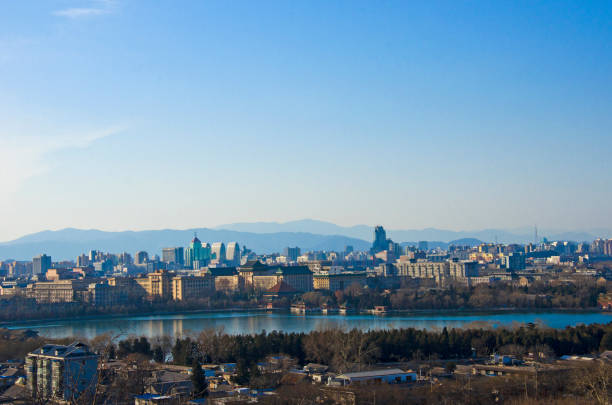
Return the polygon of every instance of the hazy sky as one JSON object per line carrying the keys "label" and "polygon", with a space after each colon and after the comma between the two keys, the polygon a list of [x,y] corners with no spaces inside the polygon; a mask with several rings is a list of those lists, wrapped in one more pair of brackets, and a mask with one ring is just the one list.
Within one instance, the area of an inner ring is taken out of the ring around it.
{"label": "hazy sky", "polygon": [[112,230],[213,226],[228,222],[316,218],[344,225],[380,223],[391,229],[433,227],[455,229],[532,226],[578,229],[612,226],[612,2],[608,1],[314,1],[239,1],[52,0],[46,1],[0,1],[0,241],[36,231],[72,227]]}

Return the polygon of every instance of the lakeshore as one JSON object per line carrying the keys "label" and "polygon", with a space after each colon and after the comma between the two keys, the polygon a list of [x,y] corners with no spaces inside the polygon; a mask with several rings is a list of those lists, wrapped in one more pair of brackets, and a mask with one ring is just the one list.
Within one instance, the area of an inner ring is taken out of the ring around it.
{"label": "lakeshore", "polygon": [[82,337],[90,339],[101,334],[145,336],[151,338],[166,336],[174,337],[195,334],[207,329],[221,329],[230,334],[245,334],[258,333],[262,331],[307,332],[334,328],[367,330],[405,328],[430,329],[476,327],[511,327],[532,323],[548,327],[561,329],[569,326],[597,323],[605,324],[612,321],[612,313],[597,311],[573,310],[527,311],[507,310],[485,311],[412,311],[390,312],[382,316],[363,313],[345,315],[335,314],[326,315],[319,313],[293,314],[288,311],[268,311],[260,309],[232,309],[225,310],[183,311],[179,312],[129,315],[114,315],[64,319],[52,319],[5,323],[1,326],[10,329],[30,329],[38,331],[41,335],[52,338],[74,337]]}

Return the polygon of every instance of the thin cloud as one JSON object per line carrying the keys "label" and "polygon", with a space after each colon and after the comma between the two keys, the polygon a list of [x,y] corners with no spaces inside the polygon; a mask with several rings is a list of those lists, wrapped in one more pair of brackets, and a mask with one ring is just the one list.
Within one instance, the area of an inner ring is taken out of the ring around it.
{"label": "thin cloud", "polygon": [[54,152],[70,149],[86,149],[95,141],[123,132],[126,128],[120,125],[84,133],[52,136],[0,136],[0,160],[2,164],[0,171],[0,192],[5,193],[15,193],[25,181],[35,176],[41,175],[51,169],[47,157]]}
{"label": "thin cloud", "polygon": [[68,18],[73,19],[84,18],[102,15],[110,14],[116,10],[116,1],[112,0],[96,0],[92,6],[92,7],[69,8],[55,11],[52,14],[56,16]]}
{"label": "thin cloud", "polygon": [[77,18],[109,14],[111,11],[107,9],[95,8],[67,8],[69,9],[60,10],[53,12],[54,15],[73,19]]}

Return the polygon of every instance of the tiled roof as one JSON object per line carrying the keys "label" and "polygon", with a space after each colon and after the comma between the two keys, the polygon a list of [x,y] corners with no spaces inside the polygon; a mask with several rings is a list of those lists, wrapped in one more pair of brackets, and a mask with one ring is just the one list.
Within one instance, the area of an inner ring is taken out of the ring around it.
{"label": "tiled roof", "polygon": [[292,275],[303,274],[312,274],[311,270],[306,266],[281,266],[283,267],[279,267],[276,273],[279,274],[287,275],[292,274]]}
{"label": "tiled roof", "polygon": [[284,281],[280,281],[275,285],[273,287],[266,291],[266,293],[280,294],[284,293],[286,294],[299,292]]}
{"label": "tiled roof", "polygon": [[240,266],[240,270],[243,271],[259,271],[268,269],[268,266],[262,263],[258,260],[248,260],[244,265]]}
{"label": "tiled roof", "polygon": [[237,274],[236,268],[232,267],[220,267],[216,268],[208,268],[208,273],[215,277],[224,276],[232,276]]}

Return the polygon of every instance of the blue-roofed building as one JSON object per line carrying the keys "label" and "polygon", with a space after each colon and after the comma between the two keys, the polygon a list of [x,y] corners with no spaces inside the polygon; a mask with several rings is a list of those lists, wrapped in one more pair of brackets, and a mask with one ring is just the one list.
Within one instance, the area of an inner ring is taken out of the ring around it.
{"label": "blue-roofed building", "polygon": [[176,399],[174,397],[166,395],[161,395],[148,393],[146,394],[138,395],[134,397],[135,400],[134,405],[173,405],[176,403]]}
{"label": "blue-roofed building", "polygon": [[236,363],[225,363],[220,365],[220,368],[222,372],[234,372],[236,368]]}
{"label": "blue-roofed building", "polygon": [[187,401],[187,405],[203,405],[207,403],[208,398],[197,398],[195,399],[191,399],[188,403]]}
{"label": "blue-roofed building", "polygon": [[406,383],[416,381],[417,377],[416,372],[407,372],[397,368],[390,369],[374,370],[368,371],[347,373],[338,375],[334,377],[330,377],[328,383],[330,385],[334,385],[345,386],[353,384],[387,383],[392,384]]}

